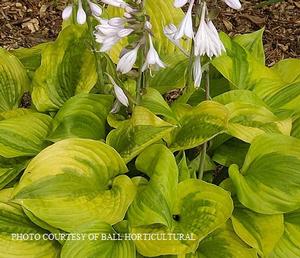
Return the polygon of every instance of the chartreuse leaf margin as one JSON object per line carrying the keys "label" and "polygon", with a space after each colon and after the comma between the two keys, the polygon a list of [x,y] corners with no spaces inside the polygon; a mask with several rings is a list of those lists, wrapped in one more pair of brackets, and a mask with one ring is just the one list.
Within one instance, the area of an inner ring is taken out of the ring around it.
{"label": "chartreuse leaf margin", "polygon": [[126,211],[133,200],[135,195],[136,189],[130,178],[123,174],[127,172],[126,165],[120,156],[114,149],[102,142],[88,139],[73,138],[58,142],[45,149],[30,162],[14,192],[13,201],[21,205],[32,213],[37,217],[54,227],[70,232],[74,230],[82,224],[94,221],[102,221],[111,224],[115,224],[123,219]]}
{"label": "chartreuse leaf margin", "polygon": [[197,180],[191,179],[178,183],[178,171],[175,159],[171,152],[163,145],[157,144],[149,147],[140,154],[136,161],[136,165],[139,170],[148,175],[150,179],[148,184],[144,185],[138,190],[138,194],[128,211],[128,218],[131,228],[131,233],[154,234],[161,234],[168,235],[177,234],[190,235],[190,240],[168,239],[164,241],[154,240],[136,240],[135,242],[138,252],[145,256],[153,256],[171,254],[183,254],[194,252],[197,248],[200,241],[217,228],[226,222],[231,215],[233,208],[233,202],[228,192],[214,185]]}

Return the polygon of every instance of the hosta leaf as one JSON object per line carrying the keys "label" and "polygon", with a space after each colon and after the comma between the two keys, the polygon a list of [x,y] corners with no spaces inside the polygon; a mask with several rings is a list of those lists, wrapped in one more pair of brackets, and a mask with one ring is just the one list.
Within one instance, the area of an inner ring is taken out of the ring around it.
{"label": "hosta leaf", "polygon": [[287,213],[284,217],[284,233],[271,254],[268,258],[295,258],[300,257],[300,212],[298,209],[298,211],[288,214]]}
{"label": "hosta leaf", "polygon": [[[273,110],[284,109],[288,109],[292,110],[295,109],[299,110],[300,82],[298,78],[299,71],[297,67],[299,62],[295,61],[286,62],[278,65],[278,67],[273,69],[266,67],[255,58],[244,48],[225,34],[221,32],[221,37],[226,49],[226,54],[214,59],[212,63],[215,67],[226,79],[230,81],[232,88],[237,89],[245,89],[252,90]],[[286,72],[287,69],[296,70],[295,76],[291,75],[291,72]]]}
{"label": "hosta leaf", "polygon": [[30,72],[34,72],[41,64],[41,56],[42,50],[43,50],[49,45],[54,43],[50,42],[46,42],[48,43],[43,43],[38,45],[31,48],[22,48],[16,49],[11,51],[11,53],[17,57],[28,71]]}
{"label": "hosta leaf", "polygon": [[299,114],[295,115],[295,116],[293,120],[292,127],[291,136],[293,136],[299,139],[300,139],[300,114]]}
{"label": "hosta leaf", "polygon": [[255,137],[261,134],[268,133],[280,133],[284,134],[289,135],[291,130],[292,122],[289,118],[285,120],[280,119],[265,107],[255,105],[240,103],[233,102],[225,106],[228,108],[230,115],[228,123],[227,133],[246,142],[251,143]]}
{"label": "hosta leaf", "polygon": [[7,159],[0,156],[0,190],[18,176],[21,172],[21,171],[25,169],[28,159],[29,158],[19,158]]}
{"label": "hosta leaf", "polygon": [[[170,137],[166,138],[172,151],[188,149],[198,146],[222,133],[226,133],[246,142],[251,143],[256,136],[266,133],[280,133],[288,135],[291,133],[292,121],[290,118],[284,119],[280,119],[264,106],[251,104],[246,102],[251,102],[256,103],[255,99],[241,96],[241,101],[231,102],[229,104],[223,105],[214,101],[207,101],[201,102],[197,107],[192,107],[187,105],[179,104],[173,107],[173,112],[176,114],[178,123],[177,128],[172,131]],[[227,94],[216,99],[225,103],[235,99],[240,94],[232,95]]]}
{"label": "hosta leaf", "polygon": [[249,90],[231,90],[229,91],[224,93],[213,98],[213,100],[222,104],[225,105],[229,104],[233,102],[237,102],[250,104],[254,105],[261,106],[268,108],[264,101],[259,98],[255,93]]}
{"label": "hosta leaf", "polygon": [[49,144],[45,140],[48,133],[51,128],[51,124],[52,120],[49,116],[43,114],[37,113],[29,112],[23,115],[17,114],[18,116],[13,117],[5,120],[0,120],[0,156],[7,158],[12,158],[22,156],[33,156],[40,152],[44,148]]}
{"label": "hosta leaf", "polygon": [[148,146],[160,140],[161,139],[174,128],[174,126],[160,119],[147,109],[138,105],[133,111],[132,117],[128,120],[124,121],[115,129],[111,131],[108,135],[106,140],[108,144],[117,150],[127,163],[136,156]]}
{"label": "hosta leaf", "polygon": [[219,164],[228,167],[233,164],[236,164],[241,167],[242,166],[250,145],[235,138],[232,138],[214,150],[212,159]]}
{"label": "hosta leaf", "polygon": [[47,46],[42,52],[42,57],[41,66],[37,69],[33,79],[33,91],[32,96],[33,102],[39,111],[55,111],[61,107],[67,100],[76,94],[81,93],[88,93],[93,87],[97,80],[97,73],[96,73],[94,56],[88,47],[87,41],[85,43],[86,31],[85,26],[77,26],[73,25],[65,28],[60,34],[55,42]]}
{"label": "hosta leaf", "polygon": [[[29,220],[25,215],[20,207],[9,203],[4,202],[0,202],[0,222],[1,226],[0,239],[1,258],[30,258],[34,257],[39,258],[58,258],[60,253],[60,248],[59,244],[55,241],[43,240],[43,235],[48,233],[48,232],[38,227]],[[13,236],[19,234],[34,234],[36,238],[40,237],[40,240],[19,240]]]}
{"label": "hosta leaf", "polygon": [[[101,258],[110,258],[114,257],[119,258],[136,258],[136,252],[135,247],[133,241],[124,239],[122,240],[110,240],[109,237],[116,238],[116,235],[122,233],[117,231],[110,225],[105,223],[94,222],[87,225],[83,225],[75,232],[82,234],[86,238],[83,240],[69,240],[64,244],[61,255],[61,258],[90,258],[94,257]],[[89,240],[89,235],[91,239],[91,234],[100,238],[96,240]],[[107,240],[104,240],[106,236]]]}
{"label": "hosta leaf", "polygon": [[187,258],[257,258],[256,251],[245,244],[235,233],[232,227],[228,222],[223,227],[218,229],[212,233],[200,243],[199,247],[195,255],[187,255]]}
{"label": "hosta leaf", "polygon": [[[164,26],[172,23],[176,25],[180,23],[184,15],[182,10],[173,6],[173,0],[157,0],[153,1],[145,1],[145,10],[146,14],[150,16],[150,21],[152,25],[152,30],[155,36],[154,38],[154,42],[159,53],[163,55],[173,54],[179,51],[175,45],[164,35],[163,30]],[[110,55],[113,60],[117,62],[121,49],[126,46],[128,40],[124,40],[119,43],[110,51]],[[122,16],[123,11],[121,8],[109,7],[107,11],[108,11],[108,16],[111,18],[118,16]],[[167,12],[164,10],[168,10]]]}
{"label": "hosta leaf", "polygon": [[161,93],[163,94],[171,90],[178,88],[183,88],[185,85],[184,80],[185,82],[185,73],[188,66],[188,60],[186,57],[179,54],[172,54],[172,56],[168,57],[163,61],[167,64],[166,68],[159,71],[155,74],[155,76],[149,79],[149,86],[156,89],[157,90]]}
{"label": "hosta leaf", "polygon": [[177,119],[179,122],[178,128],[174,129],[171,134],[170,143],[171,141],[170,148],[174,151],[193,148],[211,139],[217,135],[225,132],[229,113],[226,107],[216,102],[208,101],[202,103],[195,107],[191,107],[187,105],[176,105],[174,112],[177,116]]}
{"label": "hosta leaf", "polygon": [[53,130],[51,134],[48,138],[53,141],[57,141],[68,138],[79,138],[100,139],[104,139],[106,135],[105,129],[106,121],[108,115],[112,107],[113,100],[113,96],[109,95],[87,94],[80,94],[73,97],[66,102],[56,115],[53,120]]}
{"label": "hosta leaf", "polygon": [[284,223],[282,214],[274,215],[267,215],[256,213],[246,208],[242,207],[235,207],[231,220],[235,231],[240,238],[246,243],[250,246],[257,250],[261,257],[267,257],[271,252],[281,237],[284,231]]}
{"label": "hosta leaf", "polygon": [[117,152],[109,146],[99,141],[73,138],[58,142],[44,150],[31,161],[26,169],[22,178],[14,193],[14,201],[18,203],[31,212],[37,217],[52,226],[67,231],[73,231],[82,224],[94,221],[102,221],[110,224],[114,224],[122,220],[128,207],[134,198],[135,192],[135,187],[131,181],[127,176],[123,175],[127,170],[124,162]]}
{"label": "hosta leaf", "polygon": [[13,118],[29,114],[33,114],[31,113],[35,112],[29,109],[21,108],[16,108],[18,109],[14,109],[6,111],[0,113],[0,120],[4,120],[6,119]]}
{"label": "hosta leaf", "polygon": [[[201,240],[221,225],[224,224],[231,214],[233,207],[232,201],[229,194],[224,190],[214,185],[195,179],[189,179],[178,184],[176,199],[172,212],[173,216],[170,218],[171,226],[166,226],[158,223],[141,226],[132,227],[132,233],[161,234],[165,236],[172,234],[182,234],[185,239],[166,238],[164,241],[156,240],[136,240],[135,242],[138,252],[145,256],[154,256],[172,254],[183,254],[195,251],[200,240]],[[152,186],[148,185],[144,189],[145,192]],[[165,215],[169,214],[166,208]],[[167,185],[161,184],[161,188]],[[141,204],[144,201],[140,200]],[[134,222],[134,218],[131,218]]]}
{"label": "hosta leaf", "polygon": [[147,92],[143,97],[141,105],[148,109],[152,112],[157,115],[161,115],[172,120],[176,120],[176,118],[174,114],[169,106],[162,96],[158,91],[154,89],[149,87],[148,89],[147,87]]}
{"label": "hosta leaf", "polygon": [[275,214],[297,210],[300,206],[300,145],[300,141],[293,137],[276,134],[266,134],[256,138],[253,142],[248,152],[243,166],[240,173],[237,165],[232,165],[229,169],[229,174],[236,189],[239,201],[248,208],[256,212],[266,214]]}
{"label": "hosta leaf", "polygon": [[27,75],[24,67],[21,63],[16,57],[9,53],[4,49],[0,48],[0,112],[9,110],[18,107],[20,103],[23,94],[25,90],[29,88],[29,79]]}
{"label": "hosta leaf", "polygon": [[264,32],[264,28],[257,31],[251,33],[235,36],[233,40],[242,46],[247,50],[251,53],[250,54],[254,56],[260,63],[265,64],[265,55],[264,50],[262,37]]}
{"label": "hosta leaf", "polygon": [[278,73],[281,78],[287,83],[291,84],[292,83],[299,82],[300,80],[300,61],[299,59],[295,59],[289,58],[291,59],[285,59],[280,61],[274,65],[271,69],[277,73]]}
{"label": "hosta leaf", "polygon": [[167,226],[171,226],[172,222],[172,211],[176,196],[173,194],[176,192],[178,180],[178,168],[174,157],[171,151],[163,145],[156,144],[149,147],[139,155],[136,161],[136,168],[151,178],[145,189],[141,191],[128,210],[128,218],[131,225],[135,227],[140,226],[154,224],[158,223]]}

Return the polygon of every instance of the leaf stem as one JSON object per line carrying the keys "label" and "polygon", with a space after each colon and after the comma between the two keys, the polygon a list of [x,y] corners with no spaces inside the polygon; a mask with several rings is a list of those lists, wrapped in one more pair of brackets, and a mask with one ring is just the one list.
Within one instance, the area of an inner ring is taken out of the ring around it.
{"label": "leaf stem", "polygon": [[[92,47],[92,49],[95,59],[96,63],[97,81],[97,85],[98,85],[100,90],[101,90],[101,86],[104,87],[104,76],[103,72],[101,58],[102,60],[102,53],[97,50],[97,44],[93,35],[94,26],[93,25],[93,18],[89,15],[87,18],[87,22],[89,35]],[[89,11],[88,4],[86,0],[82,1],[85,12],[88,13]]]}
{"label": "leaf stem", "polygon": [[[203,178],[205,166],[205,160],[207,151],[208,143],[209,142],[205,142],[204,144],[203,142],[201,153],[199,168],[199,172],[198,177],[201,181]],[[209,65],[208,65],[206,73],[205,93],[205,99],[208,100],[210,99],[210,80]]]}
{"label": "leaf stem", "polygon": [[146,48],[146,44],[145,47],[141,49],[140,53],[139,68],[139,72],[138,79],[136,83],[136,101],[137,105],[140,105],[142,98],[145,81],[144,75],[145,75],[143,71],[142,72],[142,67],[144,62],[145,56],[144,57],[145,52],[144,49]]}

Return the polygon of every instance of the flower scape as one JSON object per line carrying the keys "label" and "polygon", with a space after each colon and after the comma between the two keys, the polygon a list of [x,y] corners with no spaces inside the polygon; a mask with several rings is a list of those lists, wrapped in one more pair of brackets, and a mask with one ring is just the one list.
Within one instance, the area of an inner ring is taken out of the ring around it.
{"label": "flower scape", "polygon": [[[174,258],[300,258],[300,59],[284,59],[270,67],[265,66],[265,55],[262,41],[263,29],[252,33],[232,37],[218,30],[214,24],[214,5],[225,4],[236,11],[243,7],[239,0],[212,1],[198,0],[75,0],[68,3],[62,13],[63,23],[62,30],[55,41],[41,44],[31,48],[22,48],[9,51],[0,47],[0,258],[140,258],[147,257]],[[22,108],[21,103],[24,93],[30,94],[32,100],[30,108]],[[173,101],[167,101],[169,92],[178,94]]]}

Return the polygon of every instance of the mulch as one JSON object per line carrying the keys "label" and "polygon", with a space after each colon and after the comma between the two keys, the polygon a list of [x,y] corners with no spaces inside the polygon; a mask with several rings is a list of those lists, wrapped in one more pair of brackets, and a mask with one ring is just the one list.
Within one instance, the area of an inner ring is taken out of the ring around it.
{"label": "mulch", "polygon": [[[216,17],[215,22],[218,28],[232,35],[252,32],[265,27],[264,40],[266,55],[266,64],[271,65],[284,58],[300,58],[300,2],[291,0],[283,1],[279,3],[268,4],[258,0],[242,1],[243,7],[241,10],[237,11],[229,8],[219,0],[217,0],[219,8],[212,8]],[[44,0],[40,1],[34,0],[19,0],[15,1],[7,0],[1,0],[0,7],[0,46],[9,49],[13,49],[21,47],[30,47],[43,42],[55,39],[61,28],[61,13],[66,3],[66,0]],[[279,0],[267,0],[271,3]]]}

